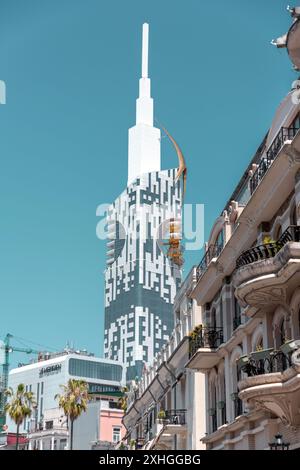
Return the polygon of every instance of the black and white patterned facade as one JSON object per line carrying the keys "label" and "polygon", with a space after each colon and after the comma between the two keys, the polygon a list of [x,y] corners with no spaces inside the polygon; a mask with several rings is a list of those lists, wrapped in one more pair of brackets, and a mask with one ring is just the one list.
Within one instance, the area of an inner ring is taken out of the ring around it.
{"label": "black and white patterned facade", "polygon": [[177,169],[146,173],[134,180],[109,208],[107,212],[108,239],[107,246],[107,266],[105,276],[105,335],[104,352],[106,358],[115,359],[126,364],[127,381],[141,376],[144,363],[149,363],[167,340],[174,326],[172,308],[173,301],[181,281],[181,269],[168,258],[162,244],[162,226],[167,226],[169,220],[181,218],[182,194],[180,182],[175,182]]}

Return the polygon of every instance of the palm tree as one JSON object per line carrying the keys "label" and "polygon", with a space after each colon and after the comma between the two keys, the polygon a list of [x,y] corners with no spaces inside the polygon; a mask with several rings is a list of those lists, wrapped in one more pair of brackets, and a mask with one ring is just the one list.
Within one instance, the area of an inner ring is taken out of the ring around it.
{"label": "palm tree", "polygon": [[75,420],[80,416],[82,412],[85,412],[87,408],[88,396],[88,385],[84,380],[69,379],[68,384],[59,386],[63,389],[64,394],[57,394],[54,398],[59,400],[59,407],[63,410],[65,415],[70,423],[70,450],[73,450],[73,425]]}
{"label": "palm tree", "polygon": [[33,392],[25,390],[25,385],[21,383],[18,385],[15,394],[11,387],[5,391],[5,395],[11,399],[5,406],[5,411],[15,423],[17,427],[16,440],[16,451],[19,447],[19,429],[25,418],[30,417],[32,413],[32,410],[36,405]]}

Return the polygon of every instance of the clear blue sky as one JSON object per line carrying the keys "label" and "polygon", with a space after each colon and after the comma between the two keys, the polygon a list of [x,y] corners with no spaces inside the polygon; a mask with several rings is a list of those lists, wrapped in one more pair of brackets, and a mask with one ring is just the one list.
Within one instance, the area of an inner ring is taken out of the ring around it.
{"label": "clear blue sky", "polygon": [[[188,164],[188,186],[186,202],[205,203],[206,236],[213,221],[222,209],[269,126],[276,108],[295,78],[285,50],[278,50],[270,45],[270,40],[286,32],[292,20],[285,10],[287,0],[215,0],[211,2],[200,0],[25,0],[0,0],[0,78],[7,84],[7,104],[0,107],[0,338],[7,333],[56,348],[64,347],[66,340],[73,340],[76,347],[85,347],[101,355],[103,342],[103,272],[105,264],[105,243],[98,240],[95,234],[97,219],[95,213],[98,204],[113,201],[127,183],[127,130],[134,122],[140,68],[141,26],[144,21],[150,22],[150,71],[156,116],[176,138],[183,150]],[[170,145],[163,144],[163,168],[177,166],[177,159]],[[187,253],[186,273],[192,263],[200,262],[201,252]],[[16,353],[13,362],[26,359]]]}

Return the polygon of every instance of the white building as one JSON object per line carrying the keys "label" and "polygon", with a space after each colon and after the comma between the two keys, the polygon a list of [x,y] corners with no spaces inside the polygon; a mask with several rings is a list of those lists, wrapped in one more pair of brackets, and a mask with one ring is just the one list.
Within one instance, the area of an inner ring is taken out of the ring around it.
{"label": "white building", "polygon": [[[32,391],[37,405],[29,419],[24,420],[19,432],[29,437],[29,448],[50,449],[63,449],[68,447],[68,424],[63,412],[58,406],[58,400],[55,400],[55,396],[63,392],[60,385],[67,385],[69,379],[75,379],[87,381],[89,388],[89,392],[98,397],[93,401],[89,402],[87,411],[74,423],[74,435],[73,439],[74,449],[90,449],[93,442],[99,441],[100,431],[99,427],[100,423],[99,416],[104,401],[109,405],[117,400],[116,396],[121,389],[125,382],[125,370],[123,364],[112,360],[97,358],[84,352],[67,351],[42,357],[36,362],[11,370],[9,376],[9,386],[15,390],[19,383],[23,383],[28,391]],[[11,419],[7,416],[8,433],[16,433],[16,426]]]}
{"label": "white building", "polygon": [[132,382],[128,397],[128,408],[123,420],[128,432],[127,433],[128,442],[133,439],[137,442],[139,448],[161,450],[204,449],[201,439],[206,431],[206,414],[204,409],[205,397],[205,374],[186,368],[190,354],[190,335],[195,326],[199,324],[201,311],[195,301],[191,298],[191,294],[196,284],[197,275],[195,266],[190,272],[182,285],[175,298],[173,311],[175,327],[170,337],[161,350],[155,357],[152,364],[144,369],[142,378],[138,383]]}

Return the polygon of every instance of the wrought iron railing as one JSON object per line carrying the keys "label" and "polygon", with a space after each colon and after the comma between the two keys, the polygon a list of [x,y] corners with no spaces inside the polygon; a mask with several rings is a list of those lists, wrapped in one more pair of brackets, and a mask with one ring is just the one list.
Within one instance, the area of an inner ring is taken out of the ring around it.
{"label": "wrought iron railing", "polygon": [[198,332],[190,337],[189,352],[191,358],[196,352],[199,348],[203,348],[216,349],[223,343],[223,328],[219,327],[209,328],[211,327],[202,327]]}
{"label": "wrought iron railing", "polygon": [[209,247],[205,253],[196,270],[196,275],[197,281],[198,281],[206,270],[208,266],[212,259],[218,257],[222,250],[224,245],[222,244],[214,244]]}
{"label": "wrought iron railing", "polygon": [[283,145],[286,140],[292,140],[298,132],[299,128],[294,126],[288,127],[282,127],[279,131],[266,153],[266,156],[262,158],[255,172],[250,180],[250,189],[251,195],[258,185],[270,166],[277,156]]}
{"label": "wrought iron railing", "polygon": [[285,354],[281,351],[273,351],[265,356],[264,358],[256,359],[249,354],[248,361],[240,369],[249,377],[258,375],[262,375],[275,372],[282,372],[291,367],[292,363],[291,358],[291,354]]}
{"label": "wrought iron railing", "polygon": [[184,409],[174,409],[172,410],[166,410],[165,413],[165,417],[163,420],[165,425],[166,424],[185,425],[186,423],[186,410]]}
{"label": "wrought iron railing", "polygon": [[300,242],[300,226],[289,226],[284,232],[279,239],[275,242],[268,243],[254,247],[242,253],[238,258],[236,262],[236,268],[239,268],[245,265],[247,265],[259,260],[266,259],[270,258],[275,256],[285,244],[291,241]]}

